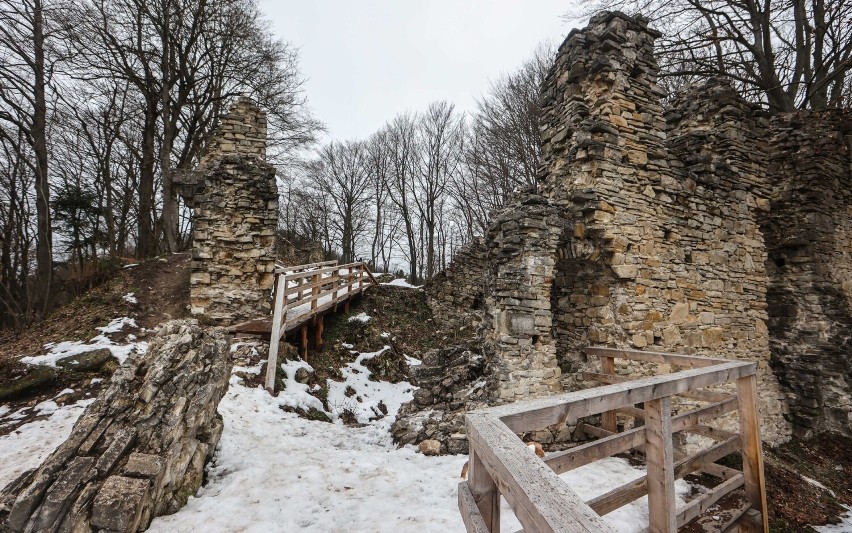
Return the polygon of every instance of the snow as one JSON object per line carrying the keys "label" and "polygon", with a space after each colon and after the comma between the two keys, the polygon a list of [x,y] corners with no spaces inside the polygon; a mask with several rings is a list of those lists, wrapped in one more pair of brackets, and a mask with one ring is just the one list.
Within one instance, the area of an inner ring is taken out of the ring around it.
{"label": "snow", "polygon": [[[389,430],[401,405],[413,399],[413,393],[416,387],[407,382],[391,383],[383,381],[373,381],[369,379],[370,371],[362,362],[380,355],[389,350],[390,346],[386,346],[379,351],[359,354],[355,361],[346,365],[342,370],[343,382],[328,380],[328,402],[333,417],[338,419],[345,409],[354,412],[359,423],[369,423],[371,418],[382,416],[383,412],[378,408],[381,402],[386,408],[388,415],[374,423],[378,426]],[[354,395],[346,396],[346,392],[349,387],[355,391]]]}
{"label": "snow", "polygon": [[123,267],[125,269],[127,269],[135,267],[139,265],[139,263],[131,263],[133,264],[128,264]]}
{"label": "snow", "polygon": [[390,282],[382,283],[382,285],[391,286],[402,287],[406,288],[419,289],[422,287],[420,286],[415,286],[410,284],[403,278],[397,278]]}
{"label": "snow", "polygon": [[123,296],[123,299],[127,302],[131,304],[138,304],[138,300],[135,296],[133,292],[131,292]]}
{"label": "snow", "polygon": [[322,402],[316,397],[310,394],[308,385],[300,383],[295,380],[296,371],[300,368],[304,368],[310,372],[313,372],[313,368],[305,362],[299,361],[288,361],[280,365],[287,375],[284,388],[275,399],[279,405],[284,405],[305,410],[309,410],[312,408],[325,412]]}
{"label": "snow", "polygon": [[819,533],[852,533],[852,507],[841,503],[840,505],[848,511],[840,516],[841,522],[837,524],[833,524],[818,526],[811,526]]}
{"label": "snow", "polygon": [[[113,320],[106,326],[95,328],[103,333],[94,337],[89,342],[77,341],[64,341],[57,343],[48,343],[43,347],[49,351],[44,355],[24,357],[19,360],[24,363],[32,365],[43,365],[56,367],[57,361],[98,349],[107,348],[120,363],[124,362],[130,355],[147,351],[147,343],[143,341],[117,344],[110,339],[107,334],[120,332],[126,327],[138,328],[134,319],[127,317],[121,317]],[[128,334],[128,339],[135,340],[134,336]]]}
{"label": "snow", "polygon": [[348,323],[359,322],[364,324],[370,321],[372,317],[368,315],[364,312],[362,312],[357,315],[352,316],[348,318]]}
{"label": "snow", "polygon": [[422,365],[422,360],[417,359],[408,355],[404,354],[404,356],[406,363],[410,366],[418,366]]}
{"label": "snow", "polygon": [[[43,402],[34,408],[44,415],[49,415],[48,418],[33,421],[21,426],[7,435],[0,436],[0,487],[4,486],[15,479],[25,471],[36,467],[61,443],[68,438],[74,424],[85,408],[95,400],[88,399],[58,408],[54,402]],[[10,415],[8,409],[0,412],[0,426],[14,418],[22,418],[29,409],[25,408]]]}

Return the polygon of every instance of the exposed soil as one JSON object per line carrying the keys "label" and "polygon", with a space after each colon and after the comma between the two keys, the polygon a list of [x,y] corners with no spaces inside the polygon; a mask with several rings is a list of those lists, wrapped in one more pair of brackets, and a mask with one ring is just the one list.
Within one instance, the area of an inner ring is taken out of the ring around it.
{"label": "exposed soil", "polygon": [[[188,317],[190,256],[188,252],[159,257],[136,263],[129,260],[106,281],[65,305],[54,310],[49,316],[18,334],[7,330],[0,330],[0,387],[27,373],[27,366],[18,361],[21,357],[45,354],[44,344],[63,341],[87,341],[100,333],[96,328],[107,325],[112,319],[123,316],[134,318],[141,329],[133,333],[143,338],[146,329],[151,329],[163,320]],[[59,371],[55,377],[13,402],[0,402],[14,408],[18,404],[26,405],[52,397],[65,388],[74,388],[98,376],[98,373],[65,372]],[[136,300],[135,304],[124,297],[131,293]],[[117,341],[121,339],[121,334],[109,336]]]}

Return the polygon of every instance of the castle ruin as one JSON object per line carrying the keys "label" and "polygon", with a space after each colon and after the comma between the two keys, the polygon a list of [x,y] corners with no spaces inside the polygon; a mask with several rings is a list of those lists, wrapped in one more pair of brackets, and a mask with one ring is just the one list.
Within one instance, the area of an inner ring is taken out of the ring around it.
{"label": "castle ruin", "polygon": [[657,34],[644,18],[604,12],[592,18],[587,28],[573,31],[562,44],[542,90],[542,155],[539,190],[519,195],[494,216],[484,242],[459,255],[451,269],[428,289],[434,303],[479,302],[469,308],[480,328],[499,401],[513,401],[583,386],[579,372],[589,368],[582,349],[596,345],[758,360],[760,404],[766,441],[782,441],[794,431],[802,436],[824,430],[852,430],[852,360],[849,356],[852,249],[852,115],[847,111],[769,115],[741,98],[726,81],[715,79],[689,89],[664,105],[653,48]]}

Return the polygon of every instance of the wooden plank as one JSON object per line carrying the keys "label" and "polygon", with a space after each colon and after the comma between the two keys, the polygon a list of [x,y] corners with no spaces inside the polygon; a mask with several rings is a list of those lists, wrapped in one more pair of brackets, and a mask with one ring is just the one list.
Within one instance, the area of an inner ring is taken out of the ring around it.
{"label": "wooden plank", "polygon": [[631,406],[627,406],[616,409],[616,412],[639,419],[644,420],[645,413],[643,409],[641,409]]}
{"label": "wooden plank", "polygon": [[379,285],[379,283],[374,276],[374,275],[371,271],[368,265],[365,262],[365,270],[369,277],[369,278],[374,285]]}
{"label": "wooden plank", "polygon": [[738,393],[740,432],[742,443],[743,471],[745,479],[745,489],[746,497],[753,508],[762,514],[762,527],[752,527],[746,524],[753,531],[761,531],[768,533],[768,519],[760,426],[756,377],[751,375],[737,380],[737,389]]}
{"label": "wooden plank", "polygon": [[616,432],[610,431],[587,424],[584,423],[579,425],[579,429],[588,435],[600,438],[606,438],[616,434]]}
{"label": "wooden plank", "polygon": [[[647,476],[643,476],[631,482],[610,491],[587,502],[589,506],[601,515],[606,514],[628,503],[648,494]],[[674,464],[674,478],[679,479],[739,449],[740,447],[739,437],[735,436],[721,443],[716,444],[696,454],[681,460]],[[647,431],[647,423],[644,429]]]}
{"label": "wooden plank", "polygon": [[563,451],[550,454],[545,458],[545,463],[558,474],[563,473],[596,461],[628,450],[643,445],[645,441],[644,427],[641,428],[611,435],[596,441],[591,442]]}
{"label": "wooden plank", "polygon": [[288,266],[276,263],[275,274],[292,272],[293,273],[326,266],[336,265],[338,261],[336,259],[327,261],[305,264],[304,265]]}
{"label": "wooden plank", "polygon": [[282,323],[284,316],[284,291],[287,282],[283,280],[283,276],[278,275],[276,281],[276,289],[273,310],[273,314],[272,325],[265,383],[265,388],[270,394],[274,394],[275,382],[275,378],[277,367],[277,360],[279,345],[282,333]]}
{"label": "wooden plank", "polygon": [[287,281],[303,278],[313,277],[315,275],[320,275],[329,273],[336,270],[351,270],[358,267],[359,263],[351,263],[349,264],[332,266],[298,273],[288,274],[284,276]]}
{"label": "wooden plank", "polygon": [[467,433],[471,448],[480,458],[484,466],[515,513],[525,530],[545,533],[556,531],[567,533],[613,533],[612,527],[583,503],[577,495],[542,461],[537,458],[505,424],[488,414],[479,412],[466,414]]}
{"label": "wooden plank", "polygon": [[[741,473],[737,473],[737,476],[731,478],[711,489],[706,493],[686,504],[677,514],[677,522],[678,528],[682,527],[703,514],[711,507],[716,504],[719,500],[743,485],[743,477]],[[650,528],[645,528],[640,533],[650,533]]]}
{"label": "wooden plank", "polygon": [[732,432],[719,429],[704,425],[698,425],[693,427],[685,429],[686,432],[712,439],[718,442],[723,441],[730,438],[736,434]]}
{"label": "wooden plank", "polygon": [[496,484],[482,462],[479,454],[471,449],[470,458],[469,485],[472,497],[484,524],[489,532],[500,533],[500,493]]}
{"label": "wooden plank", "polygon": [[[606,411],[601,414],[601,427],[605,430],[614,433],[617,431],[617,419],[615,411]],[[600,358],[601,372],[606,375],[615,375],[615,365],[614,358],[601,356]]]}
{"label": "wooden plank", "polygon": [[467,533],[489,533],[490,532],[477,506],[472,493],[467,482],[463,480],[458,486],[458,505]]}
{"label": "wooden plank", "polygon": [[688,390],[734,380],[744,376],[753,375],[757,372],[757,363],[745,362],[730,362],[716,366],[683,371],[672,374],[642,378],[623,383],[608,385],[480,410],[502,419],[509,428],[518,433],[542,428],[555,424],[561,424],[608,410],[677,394]]}
{"label": "wooden plank", "polygon": [[303,361],[307,362],[308,348],[308,339],[307,324],[303,324],[301,328],[301,357]]}
{"label": "wooden plank", "polygon": [[324,318],[321,314],[316,316],[315,341],[315,345],[317,348],[321,348],[323,344],[323,338],[322,338],[324,326]]}
{"label": "wooden plank", "polygon": [[672,440],[671,397],[664,397],[645,402],[645,430],[646,440],[645,449],[647,465],[647,479],[649,510],[649,530],[653,533],[675,533],[677,529],[673,448]]}
{"label": "wooden plank", "polygon": [[[612,435],[563,451],[549,454],[545,461],[556,473],[560,474],[601,459],[645,445],[644,426]],[[733,400],[716,404],[680,414],[672,418],[672,432],[677,433],[706,420],[711,420],[737,409],[737,400]]]}
{"label": "wooden plank", "polygon": [[[711,402],[717,402],[736,398],[732,395],[713,391],[699,390],[690,390],[677,394],[679,396],[700,401]],[[582,372],[581,374],[584,379],[610,384],[617,383],[622,383],[630,381],[629,377],[613,374],[609,374],[589,372]]]}
{"label": "wooden plank", "polygon": [[636,361],[641,361],[676,365],[689,368],[700,368],[725,363],[730,361],[726,359],[659,352],[633,350],[629,349],[621,349],[602,347],[589,347],[584,350],[589,354],[600,357],[602,356],[620,358]]}
{"label": "wooden plank", "polygon": [[311,286],[311,308],[312,312],[315,311],[318,305],[318,301],[321,287],[320,288],[321,274],[314,274],[313,279]]}
{"label": "wooden plank", "polygon": [[714,463],[710,463],[700,467],[700,471],[721,479],[723,480],[727,480],[742,474],[739,470],[738,470]]}

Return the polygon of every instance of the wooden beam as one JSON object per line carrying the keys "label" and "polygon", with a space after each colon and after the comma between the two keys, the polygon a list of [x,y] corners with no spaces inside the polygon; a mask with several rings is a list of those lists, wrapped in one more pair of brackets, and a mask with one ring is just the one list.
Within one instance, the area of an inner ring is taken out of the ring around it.
{"label": "wooden beam", "polygon": [[664,397],[645,402],[645,434],[646,438],[645,449],[647,464],[647,479],[649,510],[649,530],[653,533],[673,533],[677,532],[673,447],[672,440],[671,397]]}
{"label": "wooden beam", "polygon": [[470,457],[469,486],[474,501],[484,524],[488,531],[494,533],[500,533],[500,493],[496,484],[482,462],[479,454],[471,450]]}
{"label": "wooden beam", "polygon": [[725,359],[658,352],[621,349],[602,347],[589,347],[584,349],[588,354],[600,357],[603,356],[627,359],[634,361],[641,361],[668,364],[672,364],[688,368],[700,368],[725,363],[730,360]]}
{"label": "wooden beam", "polygon": [[[589,506],[601,515],[606,514],[649,493],[648,488],[647,476],[643,476],[635,480],[610,491],[587,502]],[[738,435],[721,443],[716,444],[696,454],[681,460],[674,464],[674,478],[679,479],[741,448]],[[647,432],[647,419],[644,428]]]}
{"label": "wooden beam", "polygon": [[643,445],[645,441],[644,427],[639,429],[618,433],[563,451],[550,454],[545,458],[545,462],[555,473],[560,474],[599,460],[628,450]]}
{"label": "wooden beam", "polygon": [[[709,402],[717,402],[729,399],[735,399],[735,396],[728,394],[704,390],[689,390],[676,395],[695,400]],[[610,384],[627,382],[631,379],[623,375],[588,372],[582,372],[581,375],[584,379]]]}
{"label": "wooden beam", "polygon": [[329,260],[331,261],[326,261],[293,266],[287,266],[276,263],[275,273],[294,273],[298,272],[337,264],[338,260]]}
{"label": "wooden beam", "polygon": [[462,481],[458,486],[458,505],[467,533],[492,533],[486,524],[479,510],[473,495],[469,487],[468,482]]}
{"label": "wooden beam", "polygon": [[[617,431],[617,419],[615,411],[606,411],[601,414],[601,427],[605,430],[614,433]],[[615,376],[615,367],[614,358],[610,357],[600,356],[600,361],[602,374]]]}
{"label": "wooden beam", "polygon": [[745,525],[752,531],[761,531],[768,533],[768,518],[760,425],[756,377],[752,375],[738,379],[737,384],[739,407],[740,432],[742,443],[743,472],[745,479],[745,492],[752,508],[761,513],[761,528]]}
{"label": "wooden beam", "polygon": [[379,283],[374,276],[374,275],[369,268],[369,267],[365,262],[365,270],[369,277],[371,281],[374,285],[379,285]]}
{"label": "wooden beam", "polygon": [[308,339],[307,322],[301,326],[301,337],[300,341],[301,345],[301,357],[303,361],[307,362],[308,352]]}
{"label": "wooden beam", "polygon": [[556,531],[567,533],[613,533],[613,528],[580,500],[578,496],[542,461],[532,454],[515,433],[499,420],[483,412],[466,414],[466,428],[471,449],[478,456],[526,531],[546,533]]}
{"label": "wooden beam", "polygon": [[323,338],[322,338],[324,326],[324,317],[321,315],[316,316],[315,339],[315,345],[317,348],[321,348],[323,344]]}
{"label": "wooden beam", "polygon": [[279,274],[276,278],[275,301],[274,299],[272,326],[270,341],[270,346],[267,363],[267,370],[265,382],[265,388],[270,394],[274,394],[275,382],[275,378],[277,367],[277,359],[280,339],[282,334],[282,323],[284,312],[284,293],[287,283]]}
{"label": "wooden beam", "polygon": [[[737,476],[731,478],[711,489],[707,492],[686,504],[678,513],[676,518],[678,528],[682,527],[701,515],[718,502],[722,498],[743,485],[743,477],[741,473],[737,473]],[[640,533],[650,533],[650,528],[646,528]]]}
{"label": "wooden beam", "polygon": [[[557,474],[563,473],[598,460],[642,446],[645,442],[644,426],[621,432],[567,450],[553,453],[548,455],[545,461]],[[736,399],[708,406],[680,414],[672,418],[672,431],[676,433],[687,429],[698,424],[702,421],[712,420],[737,409]]]}
{"label": "wooden beam", "polygon": [[681,393],[688,390],[734,380],[744,376],[754,375],[758,369],[756,363],[746,362],[729,362],[712,367],[688,370],[670,374],[642,378],[631,381],[577,391],[485,409],[478,412],[488,413],[503,420],[509,428],[518,433],[542,428],[621,407]]}

